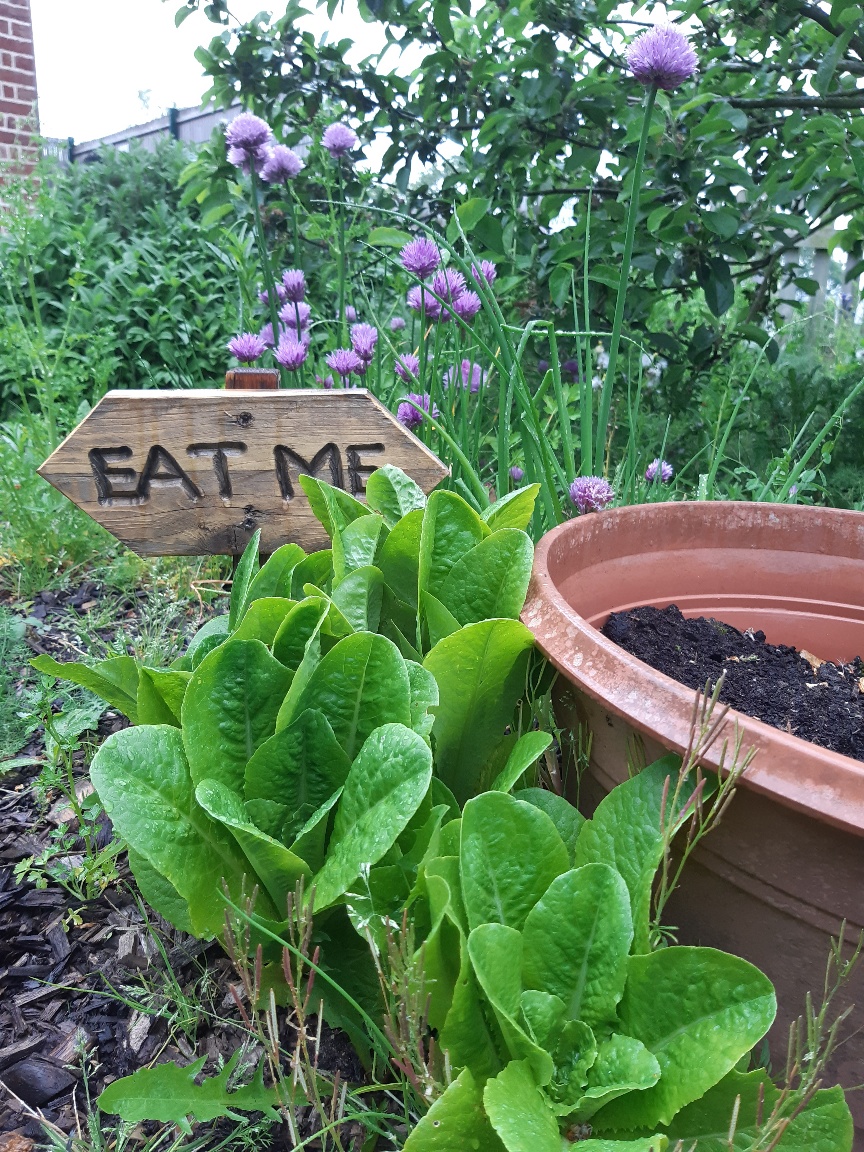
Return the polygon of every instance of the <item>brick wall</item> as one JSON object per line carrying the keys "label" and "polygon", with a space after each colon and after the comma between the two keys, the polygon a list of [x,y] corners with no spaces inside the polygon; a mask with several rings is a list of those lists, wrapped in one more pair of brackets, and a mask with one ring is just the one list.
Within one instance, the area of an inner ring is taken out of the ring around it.
{"label": "brick wall", "polygon": [[31,139],[38,131],[37,95],[33,38],[29,0],[0,0],[0,165],[11,160],[16,168],[29,168],[35,161],[38,153]]}

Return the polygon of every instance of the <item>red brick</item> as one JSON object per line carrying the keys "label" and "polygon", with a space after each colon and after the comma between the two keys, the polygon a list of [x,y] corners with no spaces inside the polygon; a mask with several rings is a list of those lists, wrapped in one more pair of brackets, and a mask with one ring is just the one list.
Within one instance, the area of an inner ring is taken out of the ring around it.
{"label": "red brick", "polygon": [[0,16],[18,20],[22,20],[26,22],[30,20],[30,12],[28,0],[0,0]]}
{"label": "red brick", "polygon": [[6,124],[10,126],[19,121],[33,120],[33,104],[20,102],[8,103],[4,101],[0,105],[0,114],[5,115]]}

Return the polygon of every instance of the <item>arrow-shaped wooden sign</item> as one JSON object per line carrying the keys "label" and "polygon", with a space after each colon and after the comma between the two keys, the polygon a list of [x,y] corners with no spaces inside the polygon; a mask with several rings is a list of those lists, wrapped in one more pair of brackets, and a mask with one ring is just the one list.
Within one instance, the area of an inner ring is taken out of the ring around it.
{"label": "arrow-shaped wooden sign", "polygon": [[446,467],[367,390],[314,390],[236,391],[234,390],[110,391],[39,469],[40,475],[132,549],[142,555],[240,554],[256,528],[262,528],[261,552],[270,552],[290,540],[309,550],[328,546],[329,542],[297,480],[302,473],[317,477],[362,499],[369,474],[384,463],[400,467],[427,493],[448,473]]}

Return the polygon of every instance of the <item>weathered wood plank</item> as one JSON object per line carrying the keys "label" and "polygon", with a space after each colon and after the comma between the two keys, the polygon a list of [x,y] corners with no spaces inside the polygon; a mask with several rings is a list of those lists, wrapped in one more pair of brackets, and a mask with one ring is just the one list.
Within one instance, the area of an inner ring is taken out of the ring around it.
{"label": "weathered wood plank", "polygon": [[301,472],[315,475],[363,499],[366,480],[374,469],[388,462],[404,470],[427,492],[447,474],[447,468],[367,390],[317,390],[235,391],[232,390],[110,391],[38,470],[44,478],[127,545],[142,555],[239,554],[257,527],[262,529],[261,550],[266,553],[291,540],[311,551],[329,544],[297,480]]}

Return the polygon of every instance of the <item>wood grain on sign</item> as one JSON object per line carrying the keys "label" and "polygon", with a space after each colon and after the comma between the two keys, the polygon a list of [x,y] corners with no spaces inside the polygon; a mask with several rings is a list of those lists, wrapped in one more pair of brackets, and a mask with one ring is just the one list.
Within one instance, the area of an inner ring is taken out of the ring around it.
{"label": "wood grain on sign", "polygon": [[202,391],[110,391],[39,469],[39,474],[132,549],[143,555],[240,554],[256,528],[262,528],[261,551],[267,553],[292,540],[310,551],[330,544],[297,480],[300,474],[310,474],[363,499],[368,475],[385,462],[403,469],[428,493],[447,473],[446,467],[367,390]]}

